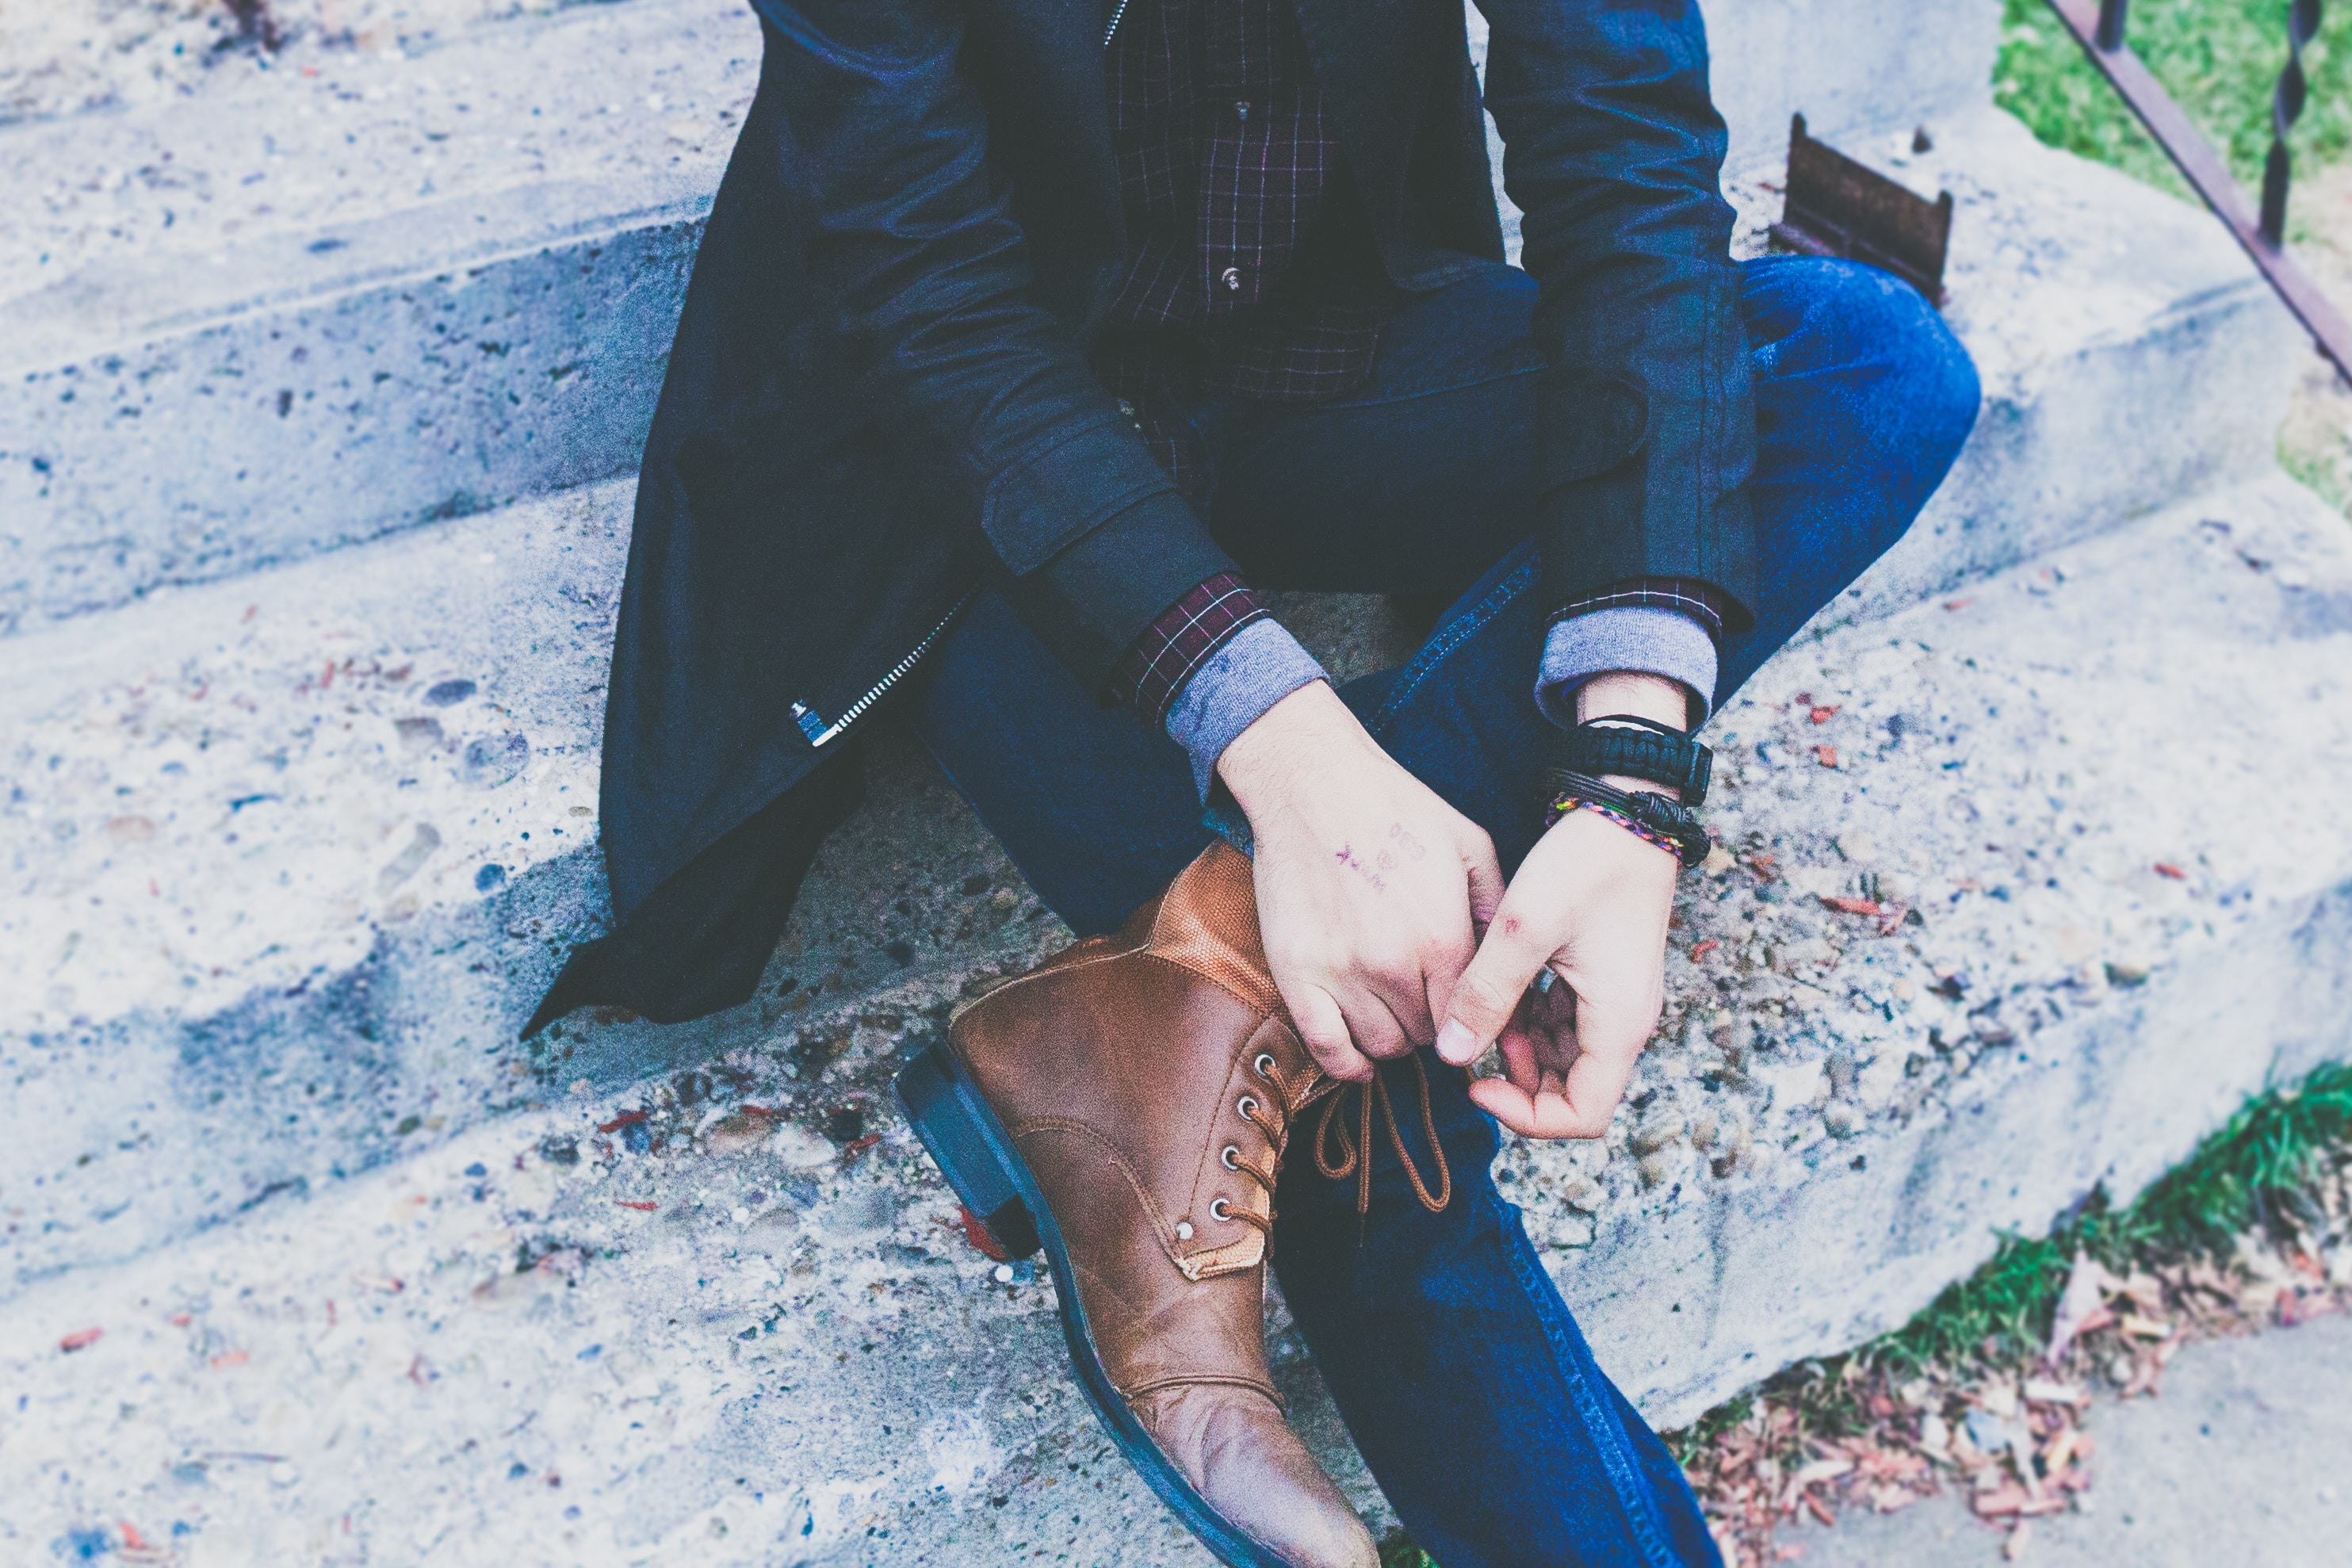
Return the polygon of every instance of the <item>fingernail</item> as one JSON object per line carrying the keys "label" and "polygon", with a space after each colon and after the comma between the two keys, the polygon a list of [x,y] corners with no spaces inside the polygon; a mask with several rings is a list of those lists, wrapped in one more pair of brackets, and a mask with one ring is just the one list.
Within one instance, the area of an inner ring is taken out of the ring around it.
{"label": "fingernail", "polygon": [[1477,1040],[1468,1027],[1449,1017],[1442,1026],[1435,1042],[1435,1048],[1441,1058],[1452,1065],[1463,1065],[1474,1060],[1477,1054]]}

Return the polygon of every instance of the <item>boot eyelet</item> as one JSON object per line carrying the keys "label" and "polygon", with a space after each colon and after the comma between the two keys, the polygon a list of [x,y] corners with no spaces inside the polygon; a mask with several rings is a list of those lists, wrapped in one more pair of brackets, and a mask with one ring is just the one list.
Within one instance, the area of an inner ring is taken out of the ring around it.
{"label": "boot eyelet", "polygon": [[1230,1222],[1233,1217],[1226,1199],[1221,1196],[1212,1201],[1209,1211],[1213,1218],[1224,1222]]}
{"label": "boot eyelet", "polygon": [[1237,1102],[1236,1110],[1244,1119],[1255,1122],[1255,1111],[1259,1103],[1254,1096],[1244,1095]]}
{"label": "boot eyelet", "polygon": [[1275,1058],[1268,1053],[1259,1053],[1254,1064],[1254,1070],[1263,1079],[1271,1080],[1276,1065]]}
{"label": "boot eyelet", "polygon": [[1236,1146],[1227,1143],[1221,1153],[1221,1163],[1228,1171],[1238,1171],[1240,1167],[1237,1163],[1238,1151]]}

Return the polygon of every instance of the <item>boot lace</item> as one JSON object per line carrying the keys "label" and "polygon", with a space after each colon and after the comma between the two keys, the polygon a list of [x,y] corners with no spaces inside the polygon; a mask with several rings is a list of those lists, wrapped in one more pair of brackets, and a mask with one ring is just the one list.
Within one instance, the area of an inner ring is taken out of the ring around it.
{"label": "boot lace", "polygon": [[[1220,1197],[1209,1208],[1213,1218],[1242,1222],[1271,1237],[1275,1194],[1286,1135],[1295,1118],[1319,1096],[1322,1101],[1313,1142],[1317,1171],[1331,1181],[1355,1175],[1359,1220],[1368,1214],[1370,1194],[1371,1116],[1376,1101],[1391,1144],[1421,1205],[1432,1213],[1443,1211],[1451,1200],[1451,1173],[1436,1131],[1426,1070],[1417,1055],[1409,1058],[1415,1077],[1423,1130],[1436,1167],[1437,1187],[1433,1194],[1405,1143],[1380,1068],[1367,1083],[1342,1083],[1336,1093],[1327,1093],[1330,1079],[1313,1065],[1294,1077],[1282,1074],[1272,1054],[1260,1052],[1252,1068],[1271,1092],[1266,1100],[1244,1094],[1236,1104],[1240,1115],[1266,1131],[1271,1157],[1263,1168],[1229,1142],[1221,1152],[1223,1167],[1254,1180],[1268,1195],[1266,1216],[1234,1209]],[[1356,1130],[1351,1136],[1341,1110],[1354,1095]]]}

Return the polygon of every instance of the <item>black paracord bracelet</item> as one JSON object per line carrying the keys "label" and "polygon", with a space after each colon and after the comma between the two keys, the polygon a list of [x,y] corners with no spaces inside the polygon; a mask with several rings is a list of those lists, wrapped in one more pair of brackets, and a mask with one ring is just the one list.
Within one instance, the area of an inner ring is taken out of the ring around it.
{"label": "black paracord bracelet", "polygon": [[1704,804],[1711,778],[1712,752],[1684,731],[1634,714],[1611,714],[1586,720],[1553,737],[1549,745],[1550,762],[1590,776],[1620,775],[1634,777],[1677,790],[1684,804],[1695,808]]}
{"label": "black paracord bracelet", "polygon": [[1654,793],[1622,791],[1591,777],[1569,770],[1549,767],[1543,772],[1549,809],[1547,828],[1571,809],[1591,808],[1675,855],[1685,870],[1694,868],[1704,861],[1713,847],[1695,811]]}

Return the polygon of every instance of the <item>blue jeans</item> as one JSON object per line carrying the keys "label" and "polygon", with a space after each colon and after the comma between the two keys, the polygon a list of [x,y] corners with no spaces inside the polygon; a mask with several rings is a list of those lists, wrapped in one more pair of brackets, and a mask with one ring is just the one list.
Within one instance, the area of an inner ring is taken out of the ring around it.
{"label": "blue jeans", "polygon": [[[1408,1529],[1445,1567],[1715,1563],[1717,1557],[1680,1468],[1601,1372],[1489,1172],[1498,1132],[1465,1093],[1465,1078],[1424,1052],[1455,1195],[1443,1214],[1422,1208],[1384,1139],[1377,1138],[1371,1210],[1359,1225],[1353,1182],[1329,1183],[1297,1158],[1281,1174],[1274,1263],[1290,1309],[1367,1462]],[[1389,321],[1369,384],[1338,403],[1278,407],[1214,397],[1196,416],[1209,451],[1207,504],[1213,532],[1259,587],[1457,595],[1408,664],[1350,682],[1341,694],[1392,757],[1489,833],[1508,874],[1542,828],[1531,787],[1546,723],[1531,699],[1542,629],[1536,549],[1525,533],[1537,501],[1532,279],[1500,268],[1409,304]],[[1916,291],[1859,264],[1778,256],[1745,264],[1742,306],[1751,340],[1760,442],[1751,490],[1763,574],[1754,628],[1723,646],[1717,704],[1905,531],[1948,470],[1974,419],[1980,394],[1967,354]],[[1210,837],[1181,751],[1125,710],[1098,707],[992,594],[978,596],[932,657],[908,703],[925,743],[1048,905],[1081,935],[1111,930],[1201,851]]]}

